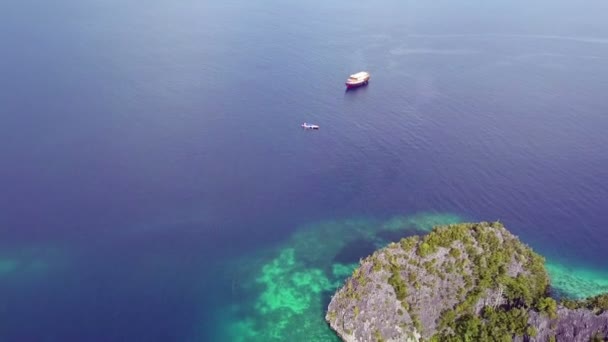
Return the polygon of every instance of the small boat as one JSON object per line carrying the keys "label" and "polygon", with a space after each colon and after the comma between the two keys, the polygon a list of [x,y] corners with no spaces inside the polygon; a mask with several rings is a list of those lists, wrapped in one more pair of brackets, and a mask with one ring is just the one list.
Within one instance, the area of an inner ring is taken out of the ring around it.
{"label": "small boat", "polygon": [[305,129],[309,129],[318,130],[320,127],[318,125],[310,124],[305,122],[300,126]]}
{"label": "small boat", "polygon": [[371,77],[369,73],[365,71],[363,71],[350,75],[345,84],[347,88],[353,88],[358,87],[363,85],[367,85],[370,78]]}

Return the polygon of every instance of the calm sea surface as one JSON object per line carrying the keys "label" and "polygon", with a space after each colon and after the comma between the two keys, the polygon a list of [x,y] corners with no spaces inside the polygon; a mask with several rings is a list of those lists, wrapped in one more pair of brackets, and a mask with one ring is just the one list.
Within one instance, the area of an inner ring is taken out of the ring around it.
{"label": "calm sea surface", "polygon": [[[400,1],[159,0],[5,0],[0,3],[0,341],[331,341],[335,338],[323,322],[325,304],[362,256],[398,237],[427,231],[434,224],[476,220],[499,220],[546,257],[557,295],[580,297],[608,291],[608,31],[608,1]],[[343,83],[348,74],[362,70],[373,73],[368,87],[345,93]],[[304,120],[322,126],[319,131],[302,131],[299,126]]]}

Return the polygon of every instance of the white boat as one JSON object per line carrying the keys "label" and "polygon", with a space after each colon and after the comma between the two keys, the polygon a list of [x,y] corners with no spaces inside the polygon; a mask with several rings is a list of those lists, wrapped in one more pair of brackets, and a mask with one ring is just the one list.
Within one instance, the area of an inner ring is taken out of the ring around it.
{"label": "white boat", "polygon": [[320,127],[317,125],[311,124],[304,122],[301,126],[302,128],[307,129],[311,129],[318,130]]}
{"label": "white boat", "polygon": [[371,76],[368,72],[364,71],[363,71],[350,75],[345,84],[348,88],[352,88],[368,84],[368,82]]}

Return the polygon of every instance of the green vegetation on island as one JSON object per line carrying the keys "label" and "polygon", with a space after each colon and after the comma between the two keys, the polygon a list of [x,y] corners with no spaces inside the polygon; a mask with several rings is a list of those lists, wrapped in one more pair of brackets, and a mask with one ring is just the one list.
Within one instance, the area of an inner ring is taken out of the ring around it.
{"label": "green vegetation on island", "polygon": [[571,300],[565,299],[560,303],[564,306],[570,309],[587,309],[592,311],[596,314],[601,314],[608,311],[608,294],[604,294],[593,297],[581,300]]}
{"label": "green vegetation on island", "polygon": [[[599,296],[588,300],[564,302],[565,310],[559,318],[559,304],[549,296],[549,278],[544,266],[544,259],[506,230],[499,221],[494,223],[458,224],[435,228],[429,235],[408,237],[397,243],[392,243],[363,260],[343,287],[332,298],[326,319],[344,341],[400,341],[404,340],[449,341],[476,341],[553,340],[560,336],[566,341],[572,332],[567,329],[559,330],[561,324],[567,324],[572,312],[566,308],[586,308],[598,315],[608,309],[608,296]],[[588,338],[575,329],[573,340],[581,341],[602,336],[608,329],[608,325],[596,320],[589,327]]]}

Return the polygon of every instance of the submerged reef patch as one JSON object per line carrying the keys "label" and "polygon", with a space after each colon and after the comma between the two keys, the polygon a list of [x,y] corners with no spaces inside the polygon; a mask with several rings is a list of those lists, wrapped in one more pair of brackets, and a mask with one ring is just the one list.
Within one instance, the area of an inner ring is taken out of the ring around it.
{"label": "submerged reef patch", "polygon": [[8,248],[2,249],[0,256],[0,278],[7,279],[16,279],[26,280],[30,277],[35,277],[47,275],[50,271],[58,269],[65,266],[66,258],[63,252],[57,248],[41,247],[21,247],[17,248]]}
{"label": "submerged reef patch", "polygon": [[[359,259],[369,254],[369,246],[384,247],[397,235],[404,236],[429,232],[435,226],[462,222],[466,219],[456,214],[424,212],[408,216],[396,216],[386,220],[365,218],[325,221],[299,227],[293,235],[280,245],[231,261],[229,265],[233,296],[232,303],[219,313],[217,334],[213,340],[225,341],[339,341],[334,332],[329,329],[323,317],[332,294],[337,290],[359,265]],[[553,263],[549,260],[546,266],[554,289],[565,296],[573,298],[581,298],[604,292],[608,289],[608,273],[571,269],[561,264]]]}
{"label": "submerged reef patch", "polygon": [[608,271],[604,271],[579,267],[574,267],[549,261],[545,265],[551,280],[552,287],[558,296],[576,299],[580,299],[594,296],[608,292]]}
{"label": "submerged reef patch", "polygon": [[[233,304],[222,316],[222,330],[217,340],[228,341],[339,341],[322,318],[332,293],[342,285],[344,281],[358,265],[358,259],[366,255],[369,251],[351,252],[364,241],[376,246],[384,245],[389,242],[380,233],[388,230],[401,231],[405,235],[409,231],[417,232],[429,230],[433,225],[454,223],[462,220],[458,215],[444,213],[423,213],[411,216],[399,216],[386,221],[365,218],[323,222],[302,227],[289,239],[279,247],[252,257],[244,258],[235,262],[233,278],[238,279]],[[353,260],[344,257],[346,249]]]}

